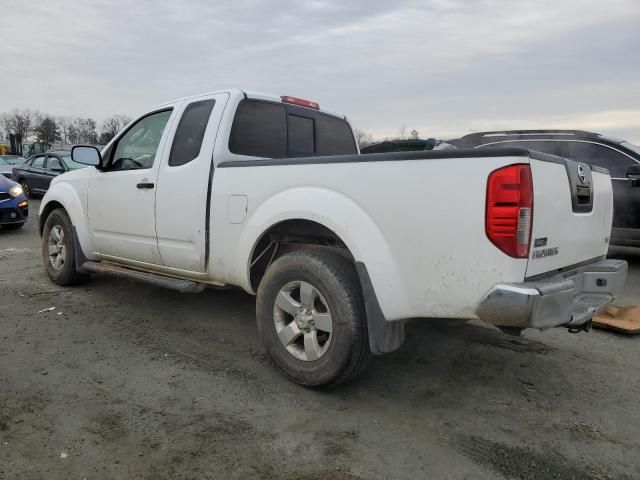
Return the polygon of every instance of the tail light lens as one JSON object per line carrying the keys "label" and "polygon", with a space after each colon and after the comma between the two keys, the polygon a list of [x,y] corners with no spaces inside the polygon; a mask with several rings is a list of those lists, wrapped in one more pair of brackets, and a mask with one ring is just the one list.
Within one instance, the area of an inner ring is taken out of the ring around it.
{"label": "tail light lens", "polygon": [[494,171],[489,175],[487,188],[486,209],[486,233],[490,241],[506,254],[515,258],[528,258],[530,249],[532,224],[533,220],[533,189],[531,172],[529,164],[517,164],[504,167]]}

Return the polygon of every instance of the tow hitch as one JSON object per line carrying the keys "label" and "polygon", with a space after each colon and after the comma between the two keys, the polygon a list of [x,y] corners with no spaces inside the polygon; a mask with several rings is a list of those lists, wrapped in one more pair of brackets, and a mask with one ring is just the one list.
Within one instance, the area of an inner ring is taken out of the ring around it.
{"label": "tow hitch", "polygon": [[573,325],[568,327],[568,331],[571,333],[578,333],[582,331],[588,332],[591,331],[592,327],[592,320],[590,320],[580,325]]}

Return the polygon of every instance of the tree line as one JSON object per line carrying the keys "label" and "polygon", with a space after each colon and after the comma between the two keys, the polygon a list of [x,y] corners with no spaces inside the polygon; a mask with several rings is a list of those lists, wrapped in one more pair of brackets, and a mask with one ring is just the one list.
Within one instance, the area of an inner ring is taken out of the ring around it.
{"label": "tree line", "polygon": [[[415,129],[411,130],[407,135],[407,129],[403,124],[396,135],[390,137],[388,136],[383,138],[381,141],[398,140],[406,140],[408,139],[415,140],[419,139],[419,132]],[[357,128],[353,131],[358,144],[361,148],[366,146],[377,142],[371,134],[367,133]]]}
{"label": "tree line", "polygon": [[[29,138],[33,138],[39,142],[51,143],[60,142],[70,144],[86,144],[103,145],[107,143],[132,120],[129,116],[120,114],[113,115],[104,120],[99,126],[96,121],[90,118],[63,116],[56,116],[29,109],[15,109],[10,112],[0,113],[0,140],[9,138],[9,134],[20,134],[24,143]],[[396,136],[386,137],[382,141],[401,139],[416,139],[420,137],[417,130],[412,130],[407,135],[407,128],[403,125]],[[373,136],[359,129],[355,129],[355,134],[358,144],[362,147],[375,142]]]}
{"label": "tree line", "polygon": [[100,125],[92,118],[87,118],[64,116],[56,116],[29,109],[14,109],[14,110],[0,114],[0,138],[9,138],[9,134],[18,134],[22,136],[22,141],[26,142],[28,138],[32,138],[39,142],[52,143],[59,142],[71,144],[106,144],[126,125],[132,120],[129,116],[120,114],[113,115],[103,121]]}

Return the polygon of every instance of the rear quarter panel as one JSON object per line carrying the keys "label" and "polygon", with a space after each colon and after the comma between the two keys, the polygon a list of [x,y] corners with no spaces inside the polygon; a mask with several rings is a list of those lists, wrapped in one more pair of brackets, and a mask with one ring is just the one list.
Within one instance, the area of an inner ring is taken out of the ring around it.
{"label": "rear quarter panel", "polygon": [[[299,218],[313,220],[333,230],[344,242],[355,258],[366,265],[383,312],[388,320],[425,317],[475,318],[474,310],[490,289],[498,282],[518,282],[524,279],[527,260],[508,257],[490,243],[484,232],[486,181],[490,171],[505,165],[529,161],[526,157],[486,157],[300,165],[259,166],[220,168],[215,171],[212,201],[209,274],[214,280],[239,285],[251,292],[248,274],[251,255],[258,238],[272,225],[284,220]],[[245,223],[231,224],[228,217],[229,198],[235,194],[248,197]]]}

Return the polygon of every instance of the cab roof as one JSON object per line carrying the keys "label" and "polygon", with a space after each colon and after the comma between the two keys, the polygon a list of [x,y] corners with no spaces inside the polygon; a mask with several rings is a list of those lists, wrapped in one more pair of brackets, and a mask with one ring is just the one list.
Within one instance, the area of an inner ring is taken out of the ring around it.
{"label": "cab roof", "polygon": [[[156,106],[156,108],[164,107],[176,103],[199,98],[199,97],[225,93],[244,96],[244,98],[255,99],[280,103],[284,103],[282,97],[282,96],[260,92],[235,88],[226,89],[208,92],[205,92],[176,99],[172,101],[166,102]],[[345,115],[325,109],[318,105],[317,111],[334,116],[346,119]]]}

